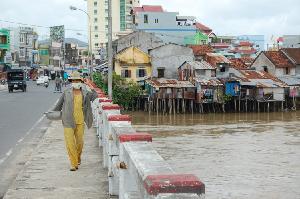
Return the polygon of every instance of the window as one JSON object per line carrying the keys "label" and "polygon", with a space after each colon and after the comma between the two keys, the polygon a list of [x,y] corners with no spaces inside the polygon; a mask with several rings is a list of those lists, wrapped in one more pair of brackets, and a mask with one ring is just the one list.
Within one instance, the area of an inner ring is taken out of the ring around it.
{"label": "window", "polygon": [[136,72],[136,77],[139,78],[147,76],[146,71],[146,69],[137,69]]}
{"label": "window", "polygon": [[96,15],[97,14],[97,10],[94,10],[94,14]]}
{"label": "window", "polygon": [[95,26],[94,29],[96,32],[98,30],[98,26]]}
{"label": "window", "polygon": [[124,78],[131,78],[131,70],[125,69],[126,70],[122,70],[121,73],[121,77]]}
{"label": "window", "polygon": [[98,38],[98,34],[95,34],[95,38]]}
{"label": "window", "polygon": [[96,18],[94,18],[94,23],[97,23],[98,21],[98,19]]}
{"label": "window", "polygon": [[98,47],[100,45],[97,43],[95,43],[95,47]]}
{"label": "window", "polygon": [[285,74],[288,75],[290,74],[290,69],[289,68],[285,68]]}
{"label": "window", "polygon": [[148,15],[144,15],[144,23],[148,24]]}
{"label": "window", "polygon": [[97,6],[97,2],[95,0],[94,5],[95,6]]}
{"label": "window", "polygon": [[224,65],[220,65],[220,72],[225,72],[226,70]]}
{"label": "window", "polygon": [[24,43],[24,34],[21,34],[20,37],[20,43]]}
{"label": "window", "polygon": [[158,23],[158,19],[155,19],[155,23]]}
{"label": "window", "polygon": [[158,78],[164,78],[165,69],[157,69],[158,73]]}
{"label": "window", "polygon": [[268,70],[267,66],[264,66],[263,68],[264,72],[267,72],[268,74]]}

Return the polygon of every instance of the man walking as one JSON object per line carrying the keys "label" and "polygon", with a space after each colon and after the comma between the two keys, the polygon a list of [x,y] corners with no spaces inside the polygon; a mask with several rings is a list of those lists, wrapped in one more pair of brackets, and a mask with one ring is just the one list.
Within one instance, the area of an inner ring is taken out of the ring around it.
{"label": "man walking", "polygon": [[70,171],[76,171],[81,163],[81,156],[83,145],[83,140],[85,124],[86,124],[88,128],[92,128],[93,118],[91,105],[91,101],[93,101],[97,98],[97,94],[94,90],[92,91],[83,83],[83,79],[80,77],[80,73],[74,72],[70,78],[69,76],[69,80],[72,84],[71,88],[66,89],[60,98],[53,111],[61,111],[62,115],[62,121],[64,128],[64,132],[65,142],[71,165]]}

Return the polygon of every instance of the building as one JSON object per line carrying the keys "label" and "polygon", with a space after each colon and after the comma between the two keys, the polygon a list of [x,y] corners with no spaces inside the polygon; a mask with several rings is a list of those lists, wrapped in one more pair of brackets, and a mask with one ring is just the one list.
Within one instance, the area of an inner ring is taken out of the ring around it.
{"label": "building", "polygon": [[[108,40],[108,0],[87,0],[87,10],[90,17],[89,24],[91,28],[91,38],[92,52],[95,56],[95,59],[100,59],[98,50],[105,47]],[[126,34],[132,30],[132,22],[131,11],[133,7],[139,6],[139,0],[112,0],[112,13],[113,25],[112,23],[113,40],[117,39],[118,35],[122,35],[122,32]]]}
{"label": "building", "polygon": [[217,77],[228,77],[229,75],[230,61],[224,56],[220,54],[216,53],[207,53],[204,60],[210,64],[212,66],[216,68],[217,68]]}
{"label": "building", "polygon": [[207,53],[213,53],[213,48],[209,45],[191,45],[188,47],[192,48],[195,58],[196,61],[200,61],[203,60]]}
{"label": "building", "polygon": [[252,47],[258,51],[256,52],[260,52],[264,50],[265,50],[265,42],[264,35],[238,35],[240,36],[236,36],[236,42],[239,43],[245,41],[249,42],[249,43],[253,44]]}
{"label": "building", "polygon": [[211,40],[211,45],[214,49],[214,52],[219,53],[223,55],[228,58],[243,58],[241,57],[255,58],[259,52],[263,51],[265,43],[263,35],[242,35],[238,36],[223,36],[213,37],[209,40]]}
{"label": "building", "polygon": [[79,55],[78,45],[73,43],[65,43],[65,64],[76,65],[78,65]]}
{"label": "building", "polygon": [[286,75],[295,75],[296,73],[296,67],[286,55],[281,51],[262,51],[257,57],[254,61],[251,67],[256,69],[258,71],[264,71],[269,73],[277,77],[280,77]]}
{"label": "building", "polygon": [[27,66],[31,67],[33,65],[31,64],[36,64],[38,60],[37,57],[39,56],[32,50],[37,50],[38,46],[37,40],[38,42],[38,36],[34,29],[30,27],[20,27],[19,30],[19,37],[20,41],[19,46],[19,62],[20,66]]}
{"label": "building", "polygon": [[4,63],[5,59],[4,59],[6,55],[6,53],[10,51],[10,31],[7,29],[0,29],[0,64],[3,63]]}
{"label": "building", "polygon": [[237,42],[232,45],[231,50],[229,50],[229,53],[233,53],[235,56],[235,58],[239,58],[243,57],[254,58],[256,57],[257,50],[253,47],[254,44],[248,41],[239,41],[241,42]]}
{"label": "building", "polygon": [[178,77],[178,67],[182,65],[184,62],[189,61],[194,61],[194,56],[193,51],[191,48],[183,46],[176,44],[168,44],[155,48],[152,50],[150,52],[152,67],[152,77],[161,78],[173,79],[177,79]]}
{"label": "building", "polygon": [[114,54],[115,54],[125,49],[126,48],[133,46],[138,48],[144,52],[147,53],[149,53],[149,51],[160,46],[164,45],[165,43],[153,33],[151,33],[140,31],[136,31],[124,36],[123,36],[113,42],[113,48]]}
{"label": "building", "polygon": [[300,48],[300,35],[283,35],[282,38],[282,47],[285,48]]}
{"label": "building", "polygon": [[50,63],[50,45],[46,44],[40,44],[39,47],[39,64],[45,66],[49,65]]}
{"label": "building", "polygon": [[280,50],[289,58],[291,62],[295,65],[296,69],[295,73],[296,75],[300,75],[300,47],[298,48],[284,48]]}
{"label": "building", "polygon": [[147,77],[151,75],[152,71],[150,56],[149,55],[138,48],[133,46],[120,51],[115,57],[115,64],[114,66],[116,74],[128,80],[132,80],[135,82],[142,84]]}
{"label": "building", "polygon": [[[161,6],[153,6],[145,5],[141,7],[134,7],[132,14],[133,19],[134,29],[137,30],[153,33],[158,37],[162,39],[166,43],[174,43],[182,45],[189,44],[184,42],[196,42],[193,40],[199,41],[199,45],[201,39],[206,36],[199,32],[197,35],[197,29],[195,25],[196,23],[196,18],[192,16],[180,16],[178,12],[168,12],[164,10]],[[189,43],[192,44],[198,44],[196,43]]]}
{"label": "building", "polygon": [[9,28],[10,32],[10,52],[12,63],[13,64],[15,64],[19,62],[19,56],[20,40],[20,29],[18,28],[13,28],[11,27]]}
{"label": "building", "polygon": [[179,74],[179,80],[183,81],[183,80],[192,82],[196,87],[196,103],[211,103],[215,102],[218,103],[222,103],[222,98],[224,87],[222,83],[216,78],[216,67],[212,66],[206,62],[202,60],[203,61],[198,61],[186,62],[182,65],[180,66],[178,70]]}

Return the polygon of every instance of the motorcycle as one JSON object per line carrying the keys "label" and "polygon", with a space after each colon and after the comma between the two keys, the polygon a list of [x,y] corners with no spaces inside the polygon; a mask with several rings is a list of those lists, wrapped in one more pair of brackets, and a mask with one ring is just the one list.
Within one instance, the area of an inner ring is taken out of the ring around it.
{"label": "motorcycle", "polygon": [[49,82],[45,82],[44,85],[47,89],[49,85]]}

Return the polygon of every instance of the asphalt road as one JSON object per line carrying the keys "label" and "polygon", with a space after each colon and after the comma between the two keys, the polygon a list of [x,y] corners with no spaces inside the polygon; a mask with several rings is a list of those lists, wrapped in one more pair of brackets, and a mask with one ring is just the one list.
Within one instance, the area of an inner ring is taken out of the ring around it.
{"label": "asphalt road", "polygon": [[12,153],[15,146],[23,140],[29,133],[30,129],[32,129],[37,122],[42,118],[44,112],[45,112],[51,108],[59,97],[61,95],[58,93],[54,93],[54,83],[50,81],[50,86],[47,88],[43,86],[37,86],[35,82],[29,81],[27,88],[27,92],[17,91],[12,92],[14,93],[8,93],[8,91],[0,91],[0,165],[3,160]]}

